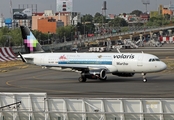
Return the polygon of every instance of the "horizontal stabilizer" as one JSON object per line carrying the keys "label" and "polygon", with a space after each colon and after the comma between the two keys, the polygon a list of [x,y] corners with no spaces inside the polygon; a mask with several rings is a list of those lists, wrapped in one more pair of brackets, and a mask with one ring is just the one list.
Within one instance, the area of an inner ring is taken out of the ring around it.
{"label": "horizontal stabilizer", "polygon": [[23,62],[27,63],[27,61],[22,55],[19,51],[18,53],[21,58]]}

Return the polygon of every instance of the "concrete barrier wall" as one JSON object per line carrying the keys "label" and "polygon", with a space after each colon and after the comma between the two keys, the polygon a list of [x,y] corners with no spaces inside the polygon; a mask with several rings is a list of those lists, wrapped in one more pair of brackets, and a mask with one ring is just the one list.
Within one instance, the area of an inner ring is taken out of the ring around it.
{"label": "concrete barrier wall", "polygon": [[12,48],[8,47],[0,47],[0,62],[9,61],[16,60],[17,59],[16,56],[13,51]]}
{"label": "concrete barrier wall", "polygon": [[164,120],[174,119],[174,98],[141,98],[143,99],[135,98],[49,98],[46,93],[0,93],[0,110],[1,108],[0,115],[0,119],[3,120],[60,120],[131,120],[129,119],[138,120],[150,119],[157,120]]}

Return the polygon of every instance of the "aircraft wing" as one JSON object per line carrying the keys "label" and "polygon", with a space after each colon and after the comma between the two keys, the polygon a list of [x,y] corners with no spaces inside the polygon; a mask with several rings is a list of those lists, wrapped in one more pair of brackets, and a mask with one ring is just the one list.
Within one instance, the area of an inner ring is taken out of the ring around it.
{"label": "aircraft wing", "polygon": [[104,66],[100,66],[86,65],[60,65],[56,66],[45,66],[49,68],[50,67],[61,67],[63,69],[69,68],[73,70],[76,70],[81,71],[85,69],[89,69],[89,70],[93,69],[98,70],[104,69],[108,71],[108,70],[109,69]]}

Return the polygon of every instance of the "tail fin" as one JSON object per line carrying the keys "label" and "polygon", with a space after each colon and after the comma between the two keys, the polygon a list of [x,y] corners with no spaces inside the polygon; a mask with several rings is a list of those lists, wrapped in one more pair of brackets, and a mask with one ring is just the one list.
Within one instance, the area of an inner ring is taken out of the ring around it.
{"label": "tail fin", "polygon": [[44,52],[44,49],[43,51],[42,47],[38,41],[28,27],[24,26],[20,26],[22,35],[23,41],[25,48],[25,49],[27,53],[40,52]]}

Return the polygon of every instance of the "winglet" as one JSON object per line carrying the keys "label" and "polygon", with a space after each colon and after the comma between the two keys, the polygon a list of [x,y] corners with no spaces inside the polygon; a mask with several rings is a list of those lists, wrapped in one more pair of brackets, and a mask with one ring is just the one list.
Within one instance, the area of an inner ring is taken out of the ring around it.
{"label": "winglet", "polygon": [[20,57],[21,57],[22,61],[26,63],[27,61],[22,55],[19,51],[18,53]]}

